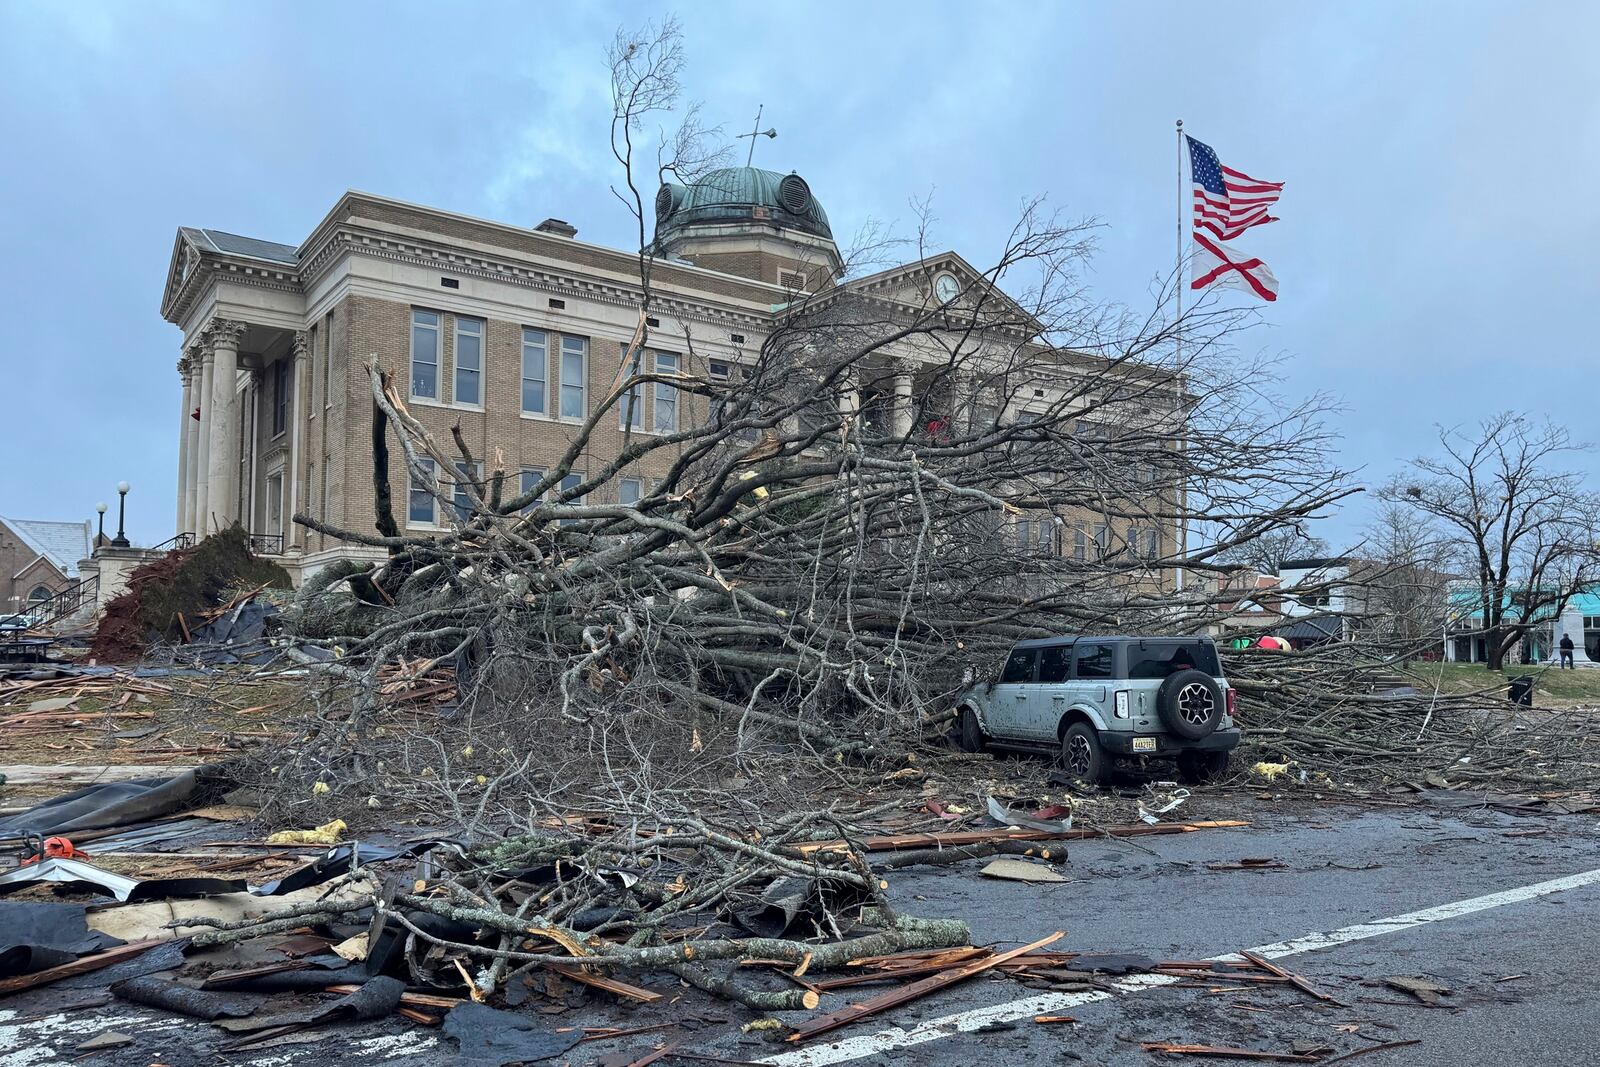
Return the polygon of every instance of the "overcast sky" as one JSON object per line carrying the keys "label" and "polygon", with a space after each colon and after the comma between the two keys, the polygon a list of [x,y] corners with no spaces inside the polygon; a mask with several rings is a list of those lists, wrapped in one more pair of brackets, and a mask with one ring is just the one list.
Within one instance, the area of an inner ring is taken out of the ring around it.
{"label": "overcast sky", "polygon": [[[872,218],[913,230],[911,201],[933,195],[936,241],[983,265],[997,253],[1021,202],[1036,195],[1105,224],[1092,281],[1101,298],[1137,304],[1174,256],[1175,117],[1234,167],[1288,184],[1275,223],[1238,241],[1275,270],[1282,290],[1249,345],[1285,356],[1286,392],[1331,391],[1343,401],[1344,460],[1376,482],[1431,442],[1434,422],[1462,423],[1506,407],[1550,416],[1591,440],[1596,402],[1600,140],[1600,4],[1444,3],[1235,4],[715,3],[699,0],[680,9],[689,56],[688,89],[731,134],[748,128],[759,103],[781,136],[758,145],[756,164],[805,175],[842,236]],[[605,46],[615,29],[672,9],[618,4],[340,2],[258,4],[0,1],[0,223],[6,462],[0,464],[0,515],[81,520],[130,480],[130,535],[149,544],[173,533],[181,335],[157,310],[177,226],[190,224],[298,244],[347,187],[528,226],[550,215],[569,220],[586,240],[627,247],[628,219],[611,198]],[[1331,524],[1336,535],[1360,525],[1361,505]]]}

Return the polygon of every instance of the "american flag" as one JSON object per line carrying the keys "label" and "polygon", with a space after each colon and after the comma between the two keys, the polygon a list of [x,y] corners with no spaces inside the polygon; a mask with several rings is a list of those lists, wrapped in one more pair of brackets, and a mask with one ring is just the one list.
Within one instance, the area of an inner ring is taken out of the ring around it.
{"label": "american flag", "polygon": [[1242,289],[1270,302],[1277,299],[1278,285],[1276,277],[1261,259],[1238,252],[1223,242],[1239,236],[1252,227],[1276,221],[1267,211],[1280,197],[1283,183],[1262,181],[1221,164],[1215,151],[1205,144],[1185,135],[1190,151],[1194,198],[1193,242],[1198,246],[1193,260],[1194,276],[1189,288],[1197,290],[1213,285]]}
{"label": "american flag", "polygon": [[1232,240],[1251,227],[1277,221],[1267,210],[1280,198],[1283,183],[1262,181],[1221,164],[1216,152],[1209,146],[1188,136],[1194,196],[1194,225],[1196,231],[1206,230],[1218,240]]}

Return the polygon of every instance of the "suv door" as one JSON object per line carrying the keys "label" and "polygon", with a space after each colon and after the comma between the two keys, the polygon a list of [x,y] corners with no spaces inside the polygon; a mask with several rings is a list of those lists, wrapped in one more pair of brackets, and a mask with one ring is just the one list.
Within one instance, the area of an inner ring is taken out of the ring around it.
{"label": "suv door", "polygon": [[997,737],[1014,739],[1026,736],[1027,706],[1035,686],[1038,650],[1032,647],[1012,649],[999,679],[988,695],[986,716],[991,734]]}
{"label": "suv door", "polygon": [[1107,641],[1079,641],[1075,647],[1071,688],[1072,701],[1094,707],[1108,726],[1113,726],[1112,701],[1113,682],[1116,676],[1116,645]]}
{"label": "suv door", "polygon": [[1057,738],[1060,721],[1072,703],[1071,665],[1073,654],[1073,643],[1067,642],[1060,645],[1047,646],[1041,650],[1038,668],[1038,682],[1029,705],[1033,736],[1043,740],[1053,741]]}

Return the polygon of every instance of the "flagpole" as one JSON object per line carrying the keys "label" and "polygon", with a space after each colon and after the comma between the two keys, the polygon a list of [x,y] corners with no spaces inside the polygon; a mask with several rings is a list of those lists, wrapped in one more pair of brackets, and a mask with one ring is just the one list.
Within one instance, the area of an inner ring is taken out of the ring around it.
{"label": "flagpole", "polygon": [[[1184,143],[1183,120],[1179,118],[1176,122],[1177,146],[1177,193],[1176,254],[1176,277],[1177,316],[1180,321],[1182,315],[1184,214],[1183,209],[1183,155]],[[1181,330],[1178,341],[1181,359]]]}
{"label": "flagpole", "polygon": [[[1175,324],[1177,331],[1177,362],[1181,373],[1182,361],[1182,327],[1184,276],[1183,266],[1184,256],[1184,195],[1183,166],[1184,144],[1183,119],[1176,120],[1177,150],[1177,205],[1175,286],[1177,317]],[[1179,489],[1185,508],[1180,508],[1179,529],[1179,546],[1180,559],[1187,555],[1187,520],[1183,512],[1186,508],[1186,491]],[[1180,566],[1175,569],[1175,591],[1182,594],[1184,587],[1184,569]]]}

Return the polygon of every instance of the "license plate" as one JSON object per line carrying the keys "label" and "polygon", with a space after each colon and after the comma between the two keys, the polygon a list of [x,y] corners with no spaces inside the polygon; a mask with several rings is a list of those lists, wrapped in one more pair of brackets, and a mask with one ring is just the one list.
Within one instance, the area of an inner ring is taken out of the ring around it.
{"label": "license plate", "polygon": [[1152,737],[1135,737],[1132,741],[1132,751],[1137,752],[1153,752],[1157,749],[1156,739]]}

